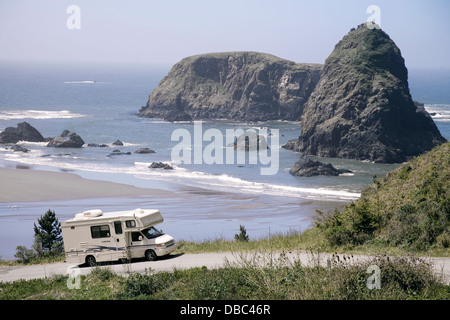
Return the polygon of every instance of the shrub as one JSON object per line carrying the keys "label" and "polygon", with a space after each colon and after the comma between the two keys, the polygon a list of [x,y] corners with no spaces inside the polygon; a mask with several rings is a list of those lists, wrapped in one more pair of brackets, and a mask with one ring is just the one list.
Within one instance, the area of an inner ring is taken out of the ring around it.
{"label": "shrub", "polygon": [[237,241],[248,242],[249,240],[249,236],[247,234],[246,230],[244,226],[240,225],[240,232],[239,234],[235,234],[235,240]]}
{"label": "shrub", "polygon": [[93,268],[90,273],[91,276],[100,280],[101,281],[107,281],[115,277],[116,275],[114,272],[109,269],[105,268],[101,268],[97,266],[98,267]]}
{"label": "shrub", "polygon": [[145,295],[151,295],[156,292],[154,284],[152,277],[146,274],[136,273],[132,273],[127,279],[120,295],[126,298],[134,298]]}
{"label": "shrub", "polygon": [[35,258],[36,256],[35,252],[31,249],[29,249],[24,246],[17,246],[16,248],[16,252],[14,256],[20,261],[18,262],[26,263]]}
{"label": "shrub", "polygon": [[393,245],[400,245],[417,250],[424,250],[436,243],[443,246],[448,245],[445,234],[449,223],[447,210],[434,201],[424,201],[416,205],[408,204],[401,207],[394,213],[387,228],[390,241]]}
{"label": "shrub", "polygon": [[316,226],[324,232],[331,245],[341,245],[348,244],[359,245],[372,238],[374,232],[379,226],[380,222],[380,218],[377,212],[369,202],[363,199],[345,206],[342,211],[336,210],[332,213],[325,213],[318,211],[319,215]]}

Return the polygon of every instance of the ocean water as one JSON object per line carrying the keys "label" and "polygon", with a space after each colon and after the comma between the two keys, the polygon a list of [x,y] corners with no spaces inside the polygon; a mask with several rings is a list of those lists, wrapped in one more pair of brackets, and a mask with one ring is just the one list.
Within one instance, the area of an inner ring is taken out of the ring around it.
{"label": "ocean water", "polygon": [[[268,168],[257,158],[252,160],[245,152],[231,150],[235,158],[227,163],[210,165],[204,162],[193,164],[172,159],[172,150],[181,144],[178,139],[171,139],[174,132],[190,133],[190,141],[194,142],[195,128],[193,123],[170,123],[157,119],[140,118],[135,115],[151,93],[168,71],[171,66],[132,66],[32,64],[2,63],[0,67],[0,131],[25,120],[40,131],[44,137],[54,137],[67,129],[80,135],[86,143],[108,144],[105,148],[84,146],[80,149],[59,149],[46,147],[46,143],[18,143],[32,151],[25,153],[0,148],[0,167],[26,166],[33,169],[73,172],[87,178],[132,184],[141,187],[160,188],[176,192],[180,197],[171,201],[145,198],[88,200],[30,203],[12,203],[0,204],[0,239],[16,239],[5,247],[0,246],[0,257],[10,257],[16,245],[32,245],[32,223],[49,208],[54,209],[62,222],[76,213],[93,207],[112,210],[151,206],[159,208],[166,220],[162,229],[176,237],[195,241],[219,237],[232,238],[239,230],[239,225],[244,224],[251,237],[263,236],[270,232],[304,229],[311,225],[316,209],[331,208],[357,199],[364,187],[370,184],[374,175],[380,177],[397,165],[337,159],[320,159],[337,167],[350,169],[352,173],[334,177],[320,177],[302,178],[290,176],[289,170],[299,156],[295,153],[279,147],[300,134],[300,124],[296,122],[276,121],[253,123],[242,123],[230,121],[202,121],[202,134],[211,129],[224,135],[227,130],[252,129],[259,133],[266,129],[268,142],[278,137],[279,143],[277,147],[279,163],[277,174],[261,175],[261,168]],[[450,94],[447,86],[450,73],[439,72],[439,78],[422,70],[418,72],[410,72],[410,85],[413,98],[424,103],[444,137],[450,140]],[[175,170],[149,170],[148,165],[155,161],[170,163]],[[136,149],[149,147],[157,152],[150,154],[135,154]],[[229,149],[224,141],[218,141],[224,156]],[[204,152],[211,143],[204,139],[199,150]],[[192,163],[196,147],[185,147],[185,152],[191,152]],[[125,146],[113,146],[112,142],[120,139]],[[244,156],[244,163],[236,163],[239,153]],[[116,149],[128,154],[110,155]],[[272,147],[267,153],[276,157]],[[5,182],[1,182],[0,189],[6,187]]]}

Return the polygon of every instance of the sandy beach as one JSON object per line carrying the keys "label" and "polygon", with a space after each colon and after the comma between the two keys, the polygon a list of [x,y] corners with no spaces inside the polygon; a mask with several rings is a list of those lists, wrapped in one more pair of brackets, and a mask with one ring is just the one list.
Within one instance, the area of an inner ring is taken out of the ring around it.
{"label": "sandy beach", "polygon": [[[14,259],[15,249],[20,245],[31,247],[33,243],[33,225],[41,215],[50,209],[55,211],[60,222],[73,217],[76,213],[92,209],[100,209],[106,212],[144,208],[161,210],[165,222],[158,227],[179,240],[202,241],[221,238],[232,239],[241,225],[245,225],[248,233],[252,239],[265,236],[269,233],[288,232],[295,230],[304,230],[310,226],[316,209],[326,210],[343,203],[310,200],[288,197],[280,197],[256,194],[218,192],[205,189],[177,185],[165,186],[150,180],[142,180],[140,185],[136,185],[121,183],[120,175],[114,180],[101,181],[89,175],[85,176],[70,172],[46,171],[24,168],[0,168],[0,259]],[[132,177],[123,177],[124,181],[132,180]],[[163,187],[157,189],[155,185]]]}
{"label": "sandy beach", "polygon": [[110,197],[126,197],[144,195],[156,195],[161,196],[170,194],[170,192],[162,190],[135,187],[130,185],[103,181],[89,180],[72,173],[43,171],[26,169],[0,168],[0,203],[18,202],[50,201]]}

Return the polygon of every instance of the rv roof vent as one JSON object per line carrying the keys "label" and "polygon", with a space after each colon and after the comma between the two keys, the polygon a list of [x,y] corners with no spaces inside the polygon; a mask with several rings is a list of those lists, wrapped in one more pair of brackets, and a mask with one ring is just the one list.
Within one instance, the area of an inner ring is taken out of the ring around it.
{"label": "rv roof vent", "polygon": [[83,216],[87,218],[91,217],[95,217],[102,216],[103,213],[102,210],[96,209],[97,210],[92,210],[84,211],[82,214]]}
{"label": "rv roof vent", "polygon": [[138,208],[134,210],[134,213],[137,214],[141,214],[145,212],[143,209]]}

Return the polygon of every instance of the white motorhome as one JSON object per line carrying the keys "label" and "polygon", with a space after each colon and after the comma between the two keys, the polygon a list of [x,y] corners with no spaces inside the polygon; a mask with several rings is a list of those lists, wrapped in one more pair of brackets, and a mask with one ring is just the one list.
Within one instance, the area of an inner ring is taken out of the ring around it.
{"label": "white motorhome", "polygon": [[135,209],[135,210],[111,212],[103,212],[99,210],[91,210],[76,214],[74,218],[61,223],[66,259],[67,263],[85,263],[89,266],[95,266],[98,262],[111,261],[123,259],[144,258],[149,261],[155,260],[160,256],[167,255],[176,249],[175,241],[172,237],[158,230],[154,226],[163,222],[163,218],[159,210],[151,210]]}

